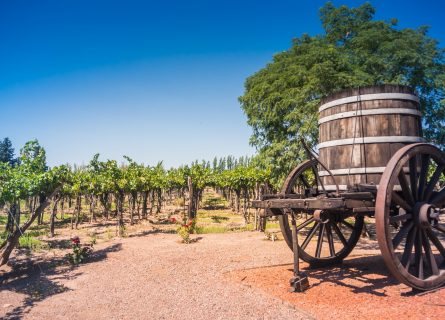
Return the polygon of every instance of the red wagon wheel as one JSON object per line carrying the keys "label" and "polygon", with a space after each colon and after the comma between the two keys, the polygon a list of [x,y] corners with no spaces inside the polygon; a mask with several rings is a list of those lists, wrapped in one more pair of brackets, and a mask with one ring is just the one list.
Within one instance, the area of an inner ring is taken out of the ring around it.
{"label": "red wagon wheel", "polygon": [[[299,255],[301,259],[315,267],[325,266],[339,263],[352,251],[360,237],[361,231],[363,227],[363,217],[357,217],[343,213],[330,212],[321,217],[315,214],[314,210],[306,210],[303,212],[297,212],[297,227],[299,234]],[[307,160],[295,168],[288,176],[282,188],[281,192],[285,194],[296,194],[303,198],[311,197],[317,189],[317,183],[312,167],[318,162],[315,160]],[[288,215],[284,214],[279,217],[280,226],[284,239],[292,251],[292,233]]]}
{"label": "red wagon wheel", "polygon": [[445,155],[438,148],[426,143],[407,145],[401,149],[392,157],[383,174],[380,183],[376,201],[376,224],[379,246],[386,264],[391,273],[400,281],[411,287],[422,290],[429,290],[442,286],[445,282],[445,189],[441,184],[445,178]]}

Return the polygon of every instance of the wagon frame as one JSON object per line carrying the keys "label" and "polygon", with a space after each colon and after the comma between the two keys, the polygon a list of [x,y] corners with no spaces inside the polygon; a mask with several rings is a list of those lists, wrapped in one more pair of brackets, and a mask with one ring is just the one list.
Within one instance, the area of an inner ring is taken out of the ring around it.
{"label": "wagon frame", "polygon": [[[297,166],[288,176],[280,192],[272,195],[263,195],[261,199],[253,201],[252,206],[262,210],[262,217],[278,216],[284,238],[294,254],[294,276],[290,282],[292,291],[303,291],[309,287],[308,278],[299,268],[299,259],[306,261],[313,267],[322,267],[338,263],[348,256],[358,241],[362,232],[366,216],[375,218],[377,239],[383,259],[391,274],[401,282],[417,290],[430,290],[445,285],[445,187],[438,185],[439,180],[445,176],[445,154],[432,144],[421,142],[406,144],[397,150],[386,165],[377,184],[360,183],[349,186],[347,190],[339,190],[335,176],[327,169],[325,164],[309,152],[309,159]],[[320,167],[325,169],[336,186],[335,190],[326,190],[318,174]],[[299,234],[304,239],[300,245],[298,242]]]}

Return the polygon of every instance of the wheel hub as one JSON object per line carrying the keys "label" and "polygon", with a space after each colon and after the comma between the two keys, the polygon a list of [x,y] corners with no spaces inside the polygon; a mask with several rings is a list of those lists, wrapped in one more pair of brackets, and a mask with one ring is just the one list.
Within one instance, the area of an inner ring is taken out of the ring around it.
{"label": "wheel hub", "polygon": [[429,228],[432,226],[430,225],[434,225],[438,222],[439,214],[439,210],[430,204],[421,202],[418,202],[414,207],[413,214],[414,212],[414,221],[417,226],[421,228]]}
{"label": "wheel hub", "polygon": [[322,210],[315,210],[314,214],[314,218],[317,222],[325,224],[328,223],[330,219],[329,214]]}

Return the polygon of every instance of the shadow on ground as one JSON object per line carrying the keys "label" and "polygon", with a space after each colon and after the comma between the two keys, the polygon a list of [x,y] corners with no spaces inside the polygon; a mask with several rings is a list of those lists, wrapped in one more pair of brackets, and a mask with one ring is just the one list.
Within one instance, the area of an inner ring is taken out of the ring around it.
{"label": "shadow on ground", "polygon": [[[70,265],[65,257],[56,257],[52,259],[37,257],[30,258],[30,254],[24,253],[28,258],[23,258],[11,261],[12,267],[11,271],[0,274],[0,286],[2,291],[9,291],[26,295],[21,305],[16,307],[7,313],[2,319],[22,319],[23,316],[30,311],[35,304],[57,294],[71,290],[60,283],[61,281],[73,279],[82,274],[79,268]],[[114,244],[103,249],[94,251],[87,264],[98,262],[105,259],[108,253],[121,250],[121,244]]]}
{"label": "shadow on ground", "polygon": [[177,233],[176,230],[170,229],[163,229],[155,228],[151,230],[146,230],[133,233],[127,236],[130,238],[135,237],[141,237],[154,234],[173,234]]}
{"label": "shadow on ground", "polygon": [[317,287],[323,283],[330,282],[336,285],[349,288],[354,293],[362,293],[371,294],[379,296],[387,296],[384,289],[392,286],[396,286],[400,283],[392,277],[387,270],[382,257],[379,255],[373,255],[371,256],[363,256],[356,258],[350,258],[339,265],[323,268],[311,269],[307,266],[304,270],[310,278],[317,280],[311,284],[311,287]]}

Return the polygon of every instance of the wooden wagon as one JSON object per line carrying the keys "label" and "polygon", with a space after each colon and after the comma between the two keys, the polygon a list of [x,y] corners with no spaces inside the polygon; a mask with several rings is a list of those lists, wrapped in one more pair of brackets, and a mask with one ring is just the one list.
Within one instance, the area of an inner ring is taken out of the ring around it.
{"label": "wooden wagon", "polygon": [[445,282],[445,188],[441,184],[445,177],[445,154],[432,144],[425,143],[422,137],[422,122],[418,98],[410,88],[404,86],[384,85],[345,90],[334,94],[324,100],[319,107],[319,134],[318,155],[308,149],[309,159],[300,164],[289,174],[279,194],[263,196],[261,200],[254,201],[253,207],[262,208],[264,216],[278,216],[283,237],[294,253],[294,277],[291,281],[292,290],[301,291],[308,287],[307,277],[299,271],[299,257],[314,267],[322,267],[341,262],[354,248],[363,230],[365,217],[375,221],[376,231],[379,247],[386,265],[395,278],[413,288],[421,290],[429,290],[442,286]]}

